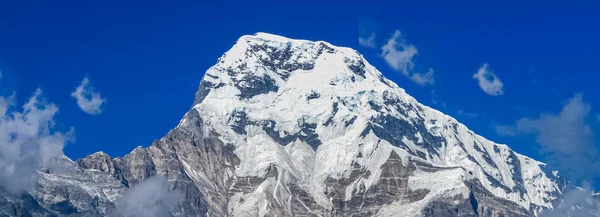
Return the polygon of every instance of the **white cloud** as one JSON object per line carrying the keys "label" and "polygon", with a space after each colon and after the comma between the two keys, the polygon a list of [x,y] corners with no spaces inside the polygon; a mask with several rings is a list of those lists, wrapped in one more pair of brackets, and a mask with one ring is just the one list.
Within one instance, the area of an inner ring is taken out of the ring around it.
{"label": "white cloud", "polygon": [[177,191],[169,192],[169,184],[166,178],[159,176],[154,176],[143,181],[135,185],[124,193],[122,197],[117,200],[116,204],[121,213],[127,217],[158,217],[169,216],[169,210],[178,205],[183,198],[181,194]]}
{"label": "white cloud", "polygon": [[42,91],[38,89],[28,101],[22,107],[22,111],[18,111],[14,106],[14,94],[8,98],[0,96],[0,184],[11,192],[16,193],[27,190],[37,182],[37,170],[48,165],[53,158],[59,157],[63,156],[63,148],[66,142],[71,140],[72,136],[72,130],[65,133],[59,131],[55,129],[54,117],[58,112],[58,108],[54,105],[46,102],[41,99]]}
{"label": "white cloud", "polygon": [[376,34],[372,32],[368,38],[360,37],[359,36],[358,42],[359,40],[359,45],[367,47],[374,48],[376,47],[376,43],[375,38],[376,40]]}
{"label": "white cloud", "polygon": [[425,73],[419,73],[413,72],[414,65],[413,59],[418,53],[418,52],[415,46],[406,42],[402,37],[402,33],[397,29],[392,36],[382,48],[381,47],[382,51],[381,55],[389,66],[415,82],[420,85],[430,84],[433,85],[434,83],[434,73],[433,69],[429,69],[429,71]]}
{"label": "white cloud", "polygon": [[104,103],[105,105],[106,99],[101,97],[99,93],[95,91],[91,84],[89,78],[85,77],[78,87],[76,87],[75,91],[71,93],[71,96],[76,99],[78,106],[85,112],[92,115],[100,114],[102,112],[101,108]]}
{"label": "white cloud", "polygon": [[5,117],[9,108],[14,104],[14,100],[16,95],[14,92],[10,97],[6,98],[7,97],[0,96],[0,117]]}
{"label": "white cloud", "polygon": [[593,192],[587,189],[583,188],[575,188],[567,191],[564,196],[553,210],[546,210],[539,214],[540,217],[563,217],[567,216],[586,217],[597,217],[600,212],[599,205],[596,199],[593,198]]}
{"label": "white cloud", "polygon": [[418,52],[415,46],[406,43],[401,37],[402,36],[400,31],[396,30],[392,36],[382,48],[382,55],[386,62],[394,69],[408,76],[409,72],[415,66],[412,60],[414,56],[416,56]]}
{"label": "white cloud", "polygon": [[[587,122],[591,109],[590,105],[584,102],[581,94],[576,94],[570,98],[558,114],[546,113],[548,112],[541,113],[539,117],[534,119],[528,118],[522,118],[518,120],[515,127],[507,127],[506,129],[513,130],[517,133],[534,135],[537,143],[541,145],[542,151],[545,155],[549,163],[553,164],[567,174],[571,179],[575,183],[596,178],[600,175],[600,165],[597,161],[599,154],[594,142],[594,136],[591,127]],[[505,133],[507,136],[511,133]]]}
{"label": "white cloud", "polygon": [[489,95],[494,96],[500,96],[504,94],[503,84],[499,78],[496,75],[489,67],[487,63],[486,63],[477,70],[477,72],[473,76],[474,79],[478,80],[479,87],[486,93]]}

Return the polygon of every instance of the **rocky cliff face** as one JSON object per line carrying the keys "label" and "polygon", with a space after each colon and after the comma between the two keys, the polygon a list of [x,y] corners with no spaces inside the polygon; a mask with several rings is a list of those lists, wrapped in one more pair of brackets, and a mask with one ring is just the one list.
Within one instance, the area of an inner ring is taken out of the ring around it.
{"label": "rocky cliff face", "polygon": [[56,161],[56,166],[40,171],[41,178],[37,187],[24,195],[16,196],[0,191],[0,216],[127,216],[118,207],[119,198],[130,188],[156,175],[166,177],[169,191],[181,192],[183,198],[178,204],[167,208],[165,212],[172,216],[483,216],[536,216],[543,208],[551,208],[563,189],[564,181],[542,163],[514,152],[505,145],[497,144],[477,135],[451,117],[419,103],[395,84],[385,78],[356,51],[322,42],[295,40],[263,33],[243,37],[208,70],[200,83],[193,106],[174,129],[147,148],[138,147],[123,158],[113,158],[100,152],[74,162],[65,157]]}

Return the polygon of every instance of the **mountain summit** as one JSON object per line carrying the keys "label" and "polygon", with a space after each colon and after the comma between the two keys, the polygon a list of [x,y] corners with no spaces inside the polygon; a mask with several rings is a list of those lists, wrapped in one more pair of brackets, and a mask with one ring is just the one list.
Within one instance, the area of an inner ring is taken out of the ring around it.
{"label": "mountain summit", "polygon": [[113,158],[100,152],[74,162],[66,158],[56,160],[62,170],[43,170],[38,186],[20,199],[0,192],[0,202],[13,201],[0,206],[0,214],[12,215],[10,209],[17,210],[25,203],[35,207],[29,214],[35,216],[50,214],[69,216],[136,216],[123,211],[118,201],[129,191],[154,176],[163,176],[169,192],[181,192],[181,201],[162,210],[169,216],[481,216],[536,216],[543,209],[552,208],[564,188],[562,179],[540,162],[514,152],[507,146],[492,142],[476,134],[450,116],[421,104],[367,62],[357,51],[321,41],[296,40],[265,33],[244,36],[207,71],[195,95],[193,106],[174,129],[147,148],[137,148],[123,158]]}

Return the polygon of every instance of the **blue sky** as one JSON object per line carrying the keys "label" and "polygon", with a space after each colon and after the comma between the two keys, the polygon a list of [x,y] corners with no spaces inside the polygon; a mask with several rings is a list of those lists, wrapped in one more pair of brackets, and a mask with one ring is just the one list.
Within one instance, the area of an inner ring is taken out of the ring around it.
{"label": "blue sky", "polygon": [[[495,4],[476,2],[452,3],[422,3],[418,1],[395,3],[268,3],[261,4],[245,2],[213,3],[194,1],[184,3],[132,2],[114,4],[104,1],[76,1],[59,3],[44,1],[2,1],[0,9],[0,89],[4,96],[16,91],[16,100],[20,105],[38,88],[42,89],[44,97],[58,106],[57,127],[63,129],[74,128],[76,140],[65,147],[64,152],[74,159],[102,150],[113,156],[122,156],[138,146],[147,146],[173,128],[191,105],[195,91],[205,71],[243,35],[258,32],[268,32],[294,38],[324,40],[336,45],[355,48],[383,73],[421,102],[455,117],[477,133],[496,142],[505,143],[518,152],[540,160],[554,157],[552,144],[538,144],[548,130],[535,125],[528,128],[518,124],[519,120],[538,120],[541,125],[561,125],[560,110],[576,96],[581,96],[581,103],[590,108],[583,117],[571,122],[573,129],[590,129],[590,144],[573,147],[598,149],[593,137],[598,128],[597,114],[600,110],[600,92],[597,87],[600,49],[599,5],[593,3]],[[419,53],[409,60],[415,65],[407,74],[427,72],[430,68],[434,71],[434,84],[419,85],[388,64],[382,54],[382,48],[398,29],[406,46],[413,46]],[[81,110],[72,94],[86,76],[90,83],[105,101],[99,111]],[[502,94],[485,93],[473,76],[485,63],[502,83]],[[367,38],[375,34],[373,47],[359,45],[358,37]],[[498,133],[495,126],[502,126],[512,132]],[[556,115],[555,119],[540,118],[540,114]],[[579,135],[566,131],[564,135]]]}

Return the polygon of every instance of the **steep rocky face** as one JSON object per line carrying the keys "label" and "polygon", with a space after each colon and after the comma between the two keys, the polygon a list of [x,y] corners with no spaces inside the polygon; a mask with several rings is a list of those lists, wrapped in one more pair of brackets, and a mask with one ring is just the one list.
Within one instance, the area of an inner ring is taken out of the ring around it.
{"label": "steep rocky face", "polygon": [[[0,193],[0,201],[10,205],[0,208],[0,214],[12,216],[92,216],[121,215],[115,203],[130,188],[151,177],[159,175],[167,178],[170,190],[181,192],[184,200],[168,210],[171,216],[498,216],[536,216],[541,209],[553,207],[553,202],[562,195],[563,181],[542,163],[516,153],[506,146],[494,143],[474,133],[452,118],[421,104],[392,82],[386,79],[356,51],[322,42],[295,40],[263,33],[243,37],[206,72],[195,95],[194,105],[173,130],[147,148],[138,147],[123,158],[113,158],[101,152],[73,162],[66,158],[57,160],[58,166],[40,172],[42,177],[37,188],[20,197]],[[21,207],[31,207],[26,215]]]}

